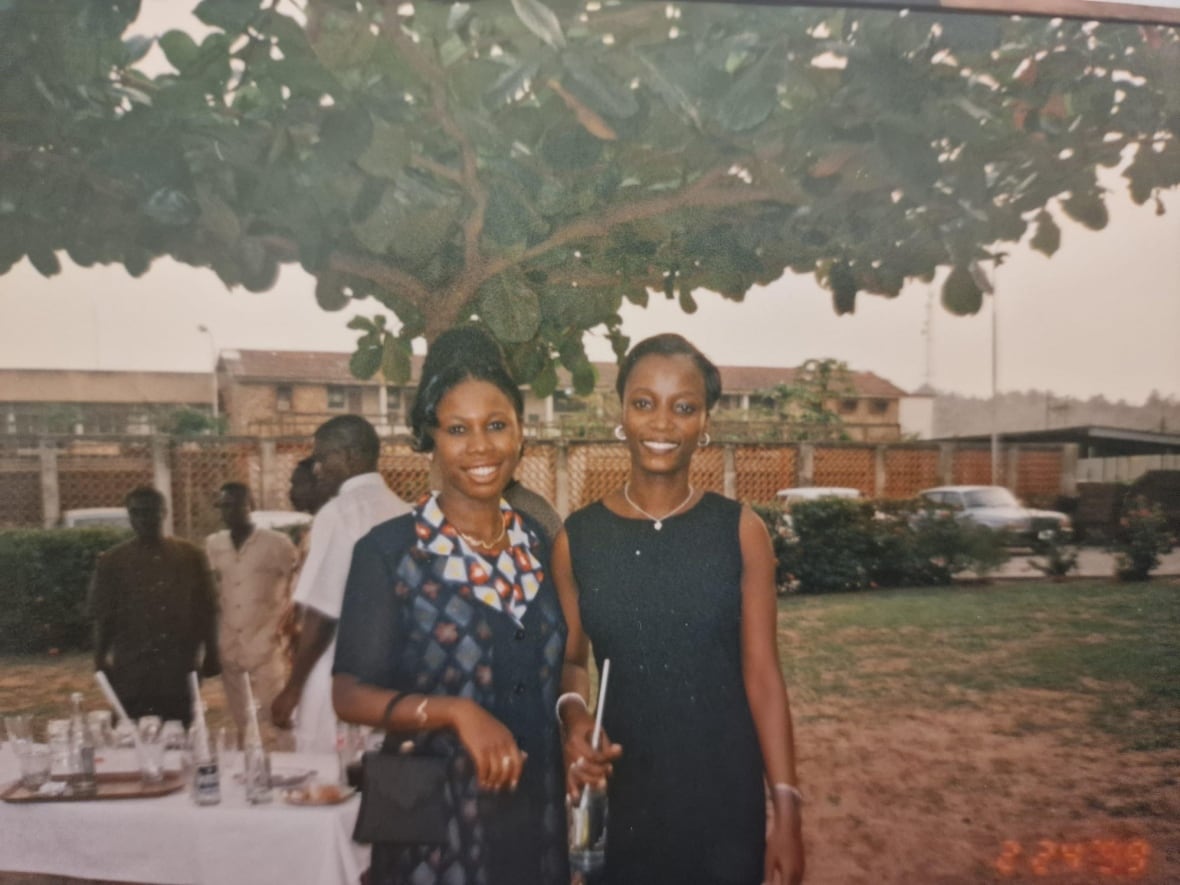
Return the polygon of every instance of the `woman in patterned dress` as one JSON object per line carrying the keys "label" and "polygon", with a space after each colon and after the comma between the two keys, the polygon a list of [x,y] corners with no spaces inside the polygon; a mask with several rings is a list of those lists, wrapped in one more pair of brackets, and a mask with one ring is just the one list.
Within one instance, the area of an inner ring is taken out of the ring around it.
{"label": "woman in patterned dress", "polygon": [[446,844],[374,844],[370,877],[373,885],[444,883],[462,885],[569,885],[560,736],[554,714],[566,627],[548,572],[549,550],[540,527],[501,498],[520,457],[522,398],[503,364],[466,348],[430,354],[411,416],[417,448],[431,452],[440,489],[419,501],[412,512],[376,527],[355,548],[340,621],[334,671],[333,701],[340,719],[388,730],[397,744],[412,732],[417,753],[449,757],[449,824]]}
{"label": "woman in patterned dress", "polygon": [[[773,552],[765,525],[747,505],[693,487],[689,479],[693,454],[708,443],[708,415],[720,396],[720,376],[714,365],[680,335],[659,335],[637,344],[621,363],[617,381],[623,417],[615,433],[628,449],[631,470],[624,486],[570,516],[554,547],[553,569],[569,630],[559,714],[566,730],[569,791],[575,795],[588,783],[608,782],[609,814],[604,881],[610,885],[757,885],[764,882],[792,885],[802,880],[804,864],[791,718],[776,647],[777,613]],[[587,709],[589,645],[600,667],[608,657],[612,665],[603,719],[606,738],[598,751],[590,743],[593,721]]]}

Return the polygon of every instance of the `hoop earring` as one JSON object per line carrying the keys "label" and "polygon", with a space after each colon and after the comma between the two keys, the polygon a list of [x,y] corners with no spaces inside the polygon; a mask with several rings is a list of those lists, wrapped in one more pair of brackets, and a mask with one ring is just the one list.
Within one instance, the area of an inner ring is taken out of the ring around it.
{"label": "hoop earring", "polygon": [[620,441],[624,441],[627,439],[625,431],[622,425],[620,423],[614,427],[613,434],[616,439]]}
{"label": "hoop earring", "polygon": [[701,448],[707,447],[711,443],[711,438],[707,431],[701,435],[698,441],[698,447]]}

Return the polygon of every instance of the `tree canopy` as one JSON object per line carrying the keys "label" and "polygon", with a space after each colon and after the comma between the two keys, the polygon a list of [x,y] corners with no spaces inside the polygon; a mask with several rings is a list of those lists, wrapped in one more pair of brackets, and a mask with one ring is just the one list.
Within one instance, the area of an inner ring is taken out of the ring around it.
{"label": "tree canopy", "polygon": [[[618,313],[624,298],[639,304],[660,293],[692,312],[701,289],[734,299],[788,271],[812,275],[831,291],[836,312],[853,312],[859,293],[895,297],[906,282],[948,268],[942,303],[957,314],[981,309],[988,265],[1032,229],[1031,245],[1051,256],[1061,242],[1061,214],[1097,230],[1108,222],[1099,168],[1120,165],[1132,199],[1164,209],[1158,191],[1180,184],[1180,28],[940,13],[600,0],[487,0],[474,4],[371,0],[201,0],[194,14],[212,30],[199,41],[179,30],[157,36],[134,33],[139,0],[0,0],[0,273],[25,256],[45,276],[59,271],[62,252],[77,264],[119,263],[138,276],[160,255],[212,269],[228,285],[261,291],[273,285],[279,264],[297,262],[316,279],[316,299],[325,310],[344,310],[373,297],[399,317],[400,330],[358,315],[349,323],[362,333],[352,370],[404,380],[412,341],[476,316],[504,343],[521,378],[546,394],[563,364],[580,392],[594,384],[581,337],[602,326],[619,352],[626,347]],[[173,70],[151,75],[142,63],[156,39]]]}

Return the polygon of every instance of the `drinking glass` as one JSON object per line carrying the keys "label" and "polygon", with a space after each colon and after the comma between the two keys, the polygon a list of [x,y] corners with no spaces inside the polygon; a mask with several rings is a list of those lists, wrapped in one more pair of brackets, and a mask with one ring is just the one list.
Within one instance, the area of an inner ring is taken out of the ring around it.
{"label": "drinking glass", "polygon": [[163,766],[164,744],[161,738],[163,722],[159,716],[149,715],[141,717],[138,721],[139,743],[139,760],[141,779],[145,784],[159,783],[163,778]]}
{"label": "drinking glass", "polygon": [[92,710],[87,713],[87,723],[97,747],[104,748],[112,746],[113,742],[112,715],[111,710]]}
{"label": "drinking glass", "polygon": [[68,719],[52,719],[47,722],[46,731],[50,755],[51,774],[55,776],[69,776],[73,770],[70,749],[70,723]]}
{"label": "drinking glass", "polygon": [[17,753],[19,765],[21,785],[31,790],[36,790],[50,780],[50,749],[47,745],[21,741],[17,743],[18,748]]}
{"label": "drinking glass", "polygon": [[583,874],[595,873],[604,866],[608,818],[607,792],[586,786],[583,800],[573,803],[567,802],[567,813],[570,863],[573,870]]}
{"label": "drinking glass", "polygon": [[18,748],[33,742],[33,717],[28,714],[11,714],[4,716],[5,727],[8,741],[13,747],[15,751],[19,752]]}

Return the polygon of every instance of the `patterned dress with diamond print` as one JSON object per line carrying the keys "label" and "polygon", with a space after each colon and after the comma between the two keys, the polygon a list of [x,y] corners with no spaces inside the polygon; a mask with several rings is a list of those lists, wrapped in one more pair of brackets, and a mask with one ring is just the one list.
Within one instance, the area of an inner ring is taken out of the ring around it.
{"label": "patterned dress with diamond print", "polygon": [[604,882],[614,885],[755,885],[762,882],[765,822],[762,756],[745,691],[741,659],[742,561],[739,533],[741,504],[708,492],[693,508],[663,520],[659,530],[651,520],[620,517],[598,502],[571,515],[566,522],[572,564],[579,591],[579,612],[599,666],[609,657],[611,673],[603,723],[608,736],[625,748],[608,783],[609,819]]}
{"label": "patterned dress with diamond print", "polygon": [[493,561],[473,552],[445,519],[432,496],[421,501],[411,513],[378,526],[355,547],[339,628],[334,673],[349,673],[365,683],[407,692],[466,697],[475,701],[506,725],[528,757],[517,789],[510,793],[479,792],[470,760],[452,731],[424,733],[416,737],[417,753],[449,756],[451,817],[447,845],[394,844],[374,845],[370,878],[373,885],[430,885],[569,885],[560,736],[553,709],[559,689],[566,630],[556,593],[547,573],[549,551],[538,525],[501,504],[511,546]]}

